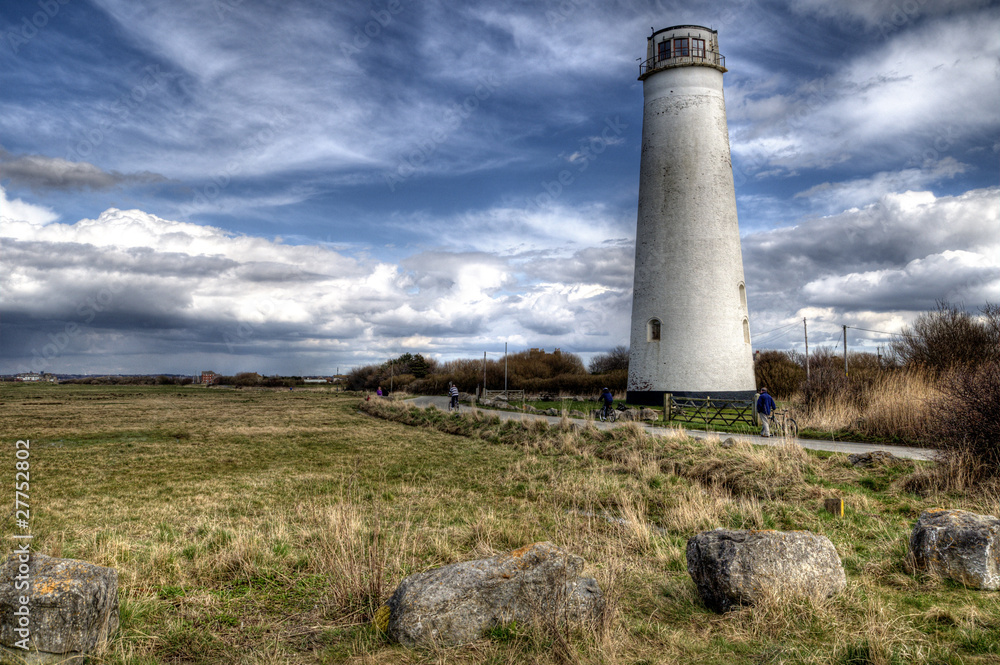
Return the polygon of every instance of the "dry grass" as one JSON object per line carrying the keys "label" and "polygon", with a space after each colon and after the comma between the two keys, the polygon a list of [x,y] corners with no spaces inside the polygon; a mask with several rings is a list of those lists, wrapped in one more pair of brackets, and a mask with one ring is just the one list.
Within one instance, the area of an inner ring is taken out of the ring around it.
{"label": "dry grass", "polygon": [[[839,390],[807,412],[795,414],[799,427],[824,431],[851,432],[867,437],[918,442],[926,438],[930,405],[941,396],[937,381],[927,372],[916,370],[886,372],[869,381],[863,391]],[[793,397],[792,403],[802,400]]]}
{"label": "dry grass", "polygon": [[[461,415],[403,408],[387,400],[364,407],[381,418],[358,412],[358,401],[319,391],[254,393],[183,388],[0,387],[6,432],[32,439],[33,528],[36,550],[113,566],[119,571],[122,627],[102,663],[679,663],[988,662],[995,654],[985,636],[998,629],[998,600],[909,574],[902,563],[908,530],[921,510],[947,505],[991,512],[998,496],[913,495],[899,489],[923,471],[913,464],[862,471],[852,468],[840,456],[817,456],[793,447],[721,446],[677,435],[653,438],[632,426],[605,433],[594,428],[501,421],[480,410]],[[608,611],[596,626],[502,630],[474,644],[446,650],[409,650],[387,643],[367,621],[404,576],[439,565],[483,557],[545,539],[583,557],[606,594]],[[715,527],[809,529],[832,538],[851,580],[847,591],[833,600],[766,604],[719,616],[704,609],[686,572],[685,544],[694,532]],[[823,497],[844,495],[849,514],[840,521],[820,510]]]}

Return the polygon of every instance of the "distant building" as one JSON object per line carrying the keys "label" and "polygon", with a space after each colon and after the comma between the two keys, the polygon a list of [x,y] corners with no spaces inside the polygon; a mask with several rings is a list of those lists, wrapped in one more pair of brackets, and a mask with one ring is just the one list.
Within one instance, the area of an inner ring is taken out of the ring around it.
{"label": "distant building", "polygon": [[305,383],[324,384],[329,383],[328,378],[306,378],[302,380]]}
{"label": "distant building", "polygon": [[54,374],[43,372],[44,373],[27,372],[16,375],[14,381],[31,382],[45,382],[58,383],[57,378]]}
{"label": "distant building", "polygon": [[206,385],[211,385],[219,382],[220,376],[213,371],[202,371],[200,383]]}

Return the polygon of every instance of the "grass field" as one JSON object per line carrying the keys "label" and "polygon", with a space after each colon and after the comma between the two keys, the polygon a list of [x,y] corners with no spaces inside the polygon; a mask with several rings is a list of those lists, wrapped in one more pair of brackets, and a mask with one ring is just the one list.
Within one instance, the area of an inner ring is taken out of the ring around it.
{"label": "grass field", "polygon": [[[115,567],[120,576],[121,629],[97,662],[118,663],[787,663],[995,663],[1000,661],[1000,604],[997,593],[971,591],[909,572],[905,564],[907,536],[918,514],[931,507],[961,507],[996,515],[997,496],[919,496],[903,490],[928,470],[909,462],[868,470],[854,469],[840,455],[807,453],[796,447],[723,449],[711,442],[645,436],[632,426],[611,433],[496,421],[478,412],[459,416],[371,403],[363,413],[359,399],[318,390],[247,391],[178,387],[0,385],[2,429],[13,484],[15,440],[31,439],[31,523],[35,551]],[[469,646],[445,650],[409,650],[387,642],[368,622],[372,614],[406,575],[456,561],[475,559],[545,539],[583,557],[611,602],[609,623],[573,633],[567,645],[543,632],[511,627]],[[829,601],[773,603],[718,616],[704,608],[686,571],[685,543],[694,532],[719,526],[810,530],[829,536],[845,564],[849,589]],[[844,496],[848,514],[839,520],[819,508],[827,496]],[[3,524],[5,534],[15,533],[12,513]]]}

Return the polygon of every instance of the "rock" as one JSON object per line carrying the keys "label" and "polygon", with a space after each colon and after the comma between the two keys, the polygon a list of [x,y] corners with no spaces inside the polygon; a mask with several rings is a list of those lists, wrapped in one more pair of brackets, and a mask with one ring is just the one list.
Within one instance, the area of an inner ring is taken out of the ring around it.
{"label": "rock", "polygon": [[720,446],[727,449],[732,448],[736,445],[736,441],[733,437],[728,437],[720,443]]}
{"label": "rock", "polygon": [[864,453],[856,453],[848,455],[848,461],[853,465],[857,467],[869,467],[879,465],[890,465],[900,460],[890,452],[878,450]]}
{"label": "rock", "polygon": [[686,550],[688,571],[695,583],[705,605],[716,612],[724,612],[742,605],[752,605],[767,597],[830,597],[846,588],[846,577],[837,552],[828,538],[805,531],[790,532],[716,529],[702,532],[689,539]]}
{"label": "rock", "polygon": [[545,410],[544,413],[549,416],[559,416],[561,412],[557,409],[553,407]]}
{"label": "rock", "polygon": [[656,410],[644,408],[640,410],[640,416],[641,420],[646,421],[655,421],[659,418],[659,414]]}
{"label": "rock", "polygon": [[1000,590],[1000,519],[963,510],[927,510],[919,517],[911,533],[909,547],[916,568],[929,574],[954,580],[968,587],[989,590]]}
{"label": "rock", "polygon": [[[27,663],[81,663],[117,630],[119,622],[119,610],[117,594],[117,572],[113,569],[75,560],[55,558],[40,553],[18,554],[16,550],[0,567],[0,645]],[[28,599],[27,629],[31,651],[25,651],[17,646],[17,642],[25,638],[24,633],[19,634],[22,596]],[[26,578],[30,587],[24,591],[15,586]]]}
{"label": "rock", "polygon": [[595,619],[604,607],[603,594],[594,579],[579,577],[585,561],[547,542],[540,542],[487,559],[454,564],[410,576],[403,580],[387,603],[390,610],[388,629],[389,636],[405,645],[459,645],[479,638],[492,628],[515,621],[522,625],[538,625],[546,619],[567,619],[574,622]]}
{"label": "rock", "polygon": [[571,410],[568,417],[575,419],[586,419],[586,414],[582,412],[575,410]]}

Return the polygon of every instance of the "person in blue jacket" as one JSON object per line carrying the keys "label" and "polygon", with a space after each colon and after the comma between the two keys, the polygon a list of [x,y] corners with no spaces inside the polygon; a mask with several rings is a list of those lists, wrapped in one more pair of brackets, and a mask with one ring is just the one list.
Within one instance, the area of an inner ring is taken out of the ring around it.
{"label": "person in blue jacket", "polygon": [[761,436],[766,437],[771,437],[770,428],[769,422],[771,413],[775,410],[776,405],[772,397],[769,395],[766,387],[762,387],[758,396],[756,404],[756,410],[759,415],[762,422],[762,427]]}
{"label": "person in blue jacket", "polygon": [[600,412],[600,418],[602,421],[606,419],[608,413],[612,407],[614,398],[612,393],[607,387],[603,387],[601,397],[600,395],[599,401],[603,402]]}

